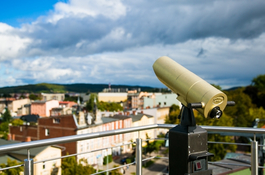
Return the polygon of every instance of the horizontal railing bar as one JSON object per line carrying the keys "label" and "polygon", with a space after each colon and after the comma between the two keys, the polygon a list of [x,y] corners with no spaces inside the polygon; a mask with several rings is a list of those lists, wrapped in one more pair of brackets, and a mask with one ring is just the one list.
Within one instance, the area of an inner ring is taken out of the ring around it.
{"label": "horizontal railing bar", "polygon": [[0,146],[0,153],[4,153],[6,152],[18,150],[27,149],[44,146],[47,146],[52,145],[65,143],[74,142],[82,140],[98,138],[127,133],[145,130],[154,129],[158,127],[158,124],[154,124],[152,125],[148,125],[135,127],[119,129],[92,133],[86,134],[74,135],[61,137],[46,139],[33,141],[29,142],[25,142],[13,144],[6,145]]}
{"label": "horizontal railing bar", "polygon": [[209,143],[213,144],[211,143],[218,144],[225,144],[236,145],[247,146],[251,146],[251,144],[239,143],[223,142],[219,142],[209,141],[207,142]]}
{"label": "horizontal railing bar", "polygon": [[251,165],[245,164],[235,164],[231,163],[217,162],[207,162],[210,164],[215,165],[213,164],[220,165],[218,164],[223,165],[229,165],[240,166],[247,167],[251,167]]}
{"label": "horizontal railing bar", "polygon": [[151,156],[153,157],[149,157],[141,160],[143,161],[141,162],[145,161],[156,158],[156,156]]}
{"label": "horizontal railing bar", "polygon": [[154,158],[159,159],[170,159],[167,157],[161,157],[157,156]]}
{"label": "horizontal railing bar", "polygon": [[[25,142],[0,146],[0,153],[4,153],[6,152],[24,149],[28,149],[42,146],[46,146],[65,143],[72,142],[74,142],[82,140],[91,139],[121,134],[139,131],[153,129],[160,128],[169,129],[176,126],[177,125],[171,124],[153,124],[151,125],[140,126],[136,127],[126,128],[115,130],[105,131],[93,133],[86,134],[76,135],[67,136],[54,138],[39,140],[29,142]],[[201,126],[202,128],[207,130],[207,131],[234,132],[248,133],[257,134],[265,134],[265,130],[263,129],[256,128],[238,127],[233,127],[211,126]]]}
{"label": "horizontal railing bar", "polygon": [[[231,163],[217,162],[208,162],[209,164],[216,165],[231,165],[238,166],[251,167],[250,163],[249,165],[247,164],[235,164]],[[265,168],[264,166],[258,166],[258,168]]]}
{"label": "horizontal railing bar", "polygon": [[0,168],[0,171],[9,170],[7,169],[17,168],[23,166],[24,166],[24,164],[20,164],[20,165],[11,166],[11,167]]}
{"label": "horizontal railing bar", "polygon": [[120,145],[109,147],[107,147],[99,149],[89,151],[80,153],[73,154],[59,157],[48,159],[37,161],[33,163],[35,164],[45,162],[54,160],[61,159],[74,156],[79,155],[90,153],[91,153],[104,150],[108,149],[122,146],[127,145],[133,144],[136,142],[132,142],[128,143],[125,144],[121,145]]}

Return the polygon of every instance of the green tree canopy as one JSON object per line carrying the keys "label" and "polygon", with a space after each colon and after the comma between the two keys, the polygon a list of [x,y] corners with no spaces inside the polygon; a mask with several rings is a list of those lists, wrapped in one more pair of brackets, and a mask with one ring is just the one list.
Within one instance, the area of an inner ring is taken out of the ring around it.
{"label": "green tree canopy", "polygon": [[7,107],[3,115],[2,114],[2,118],[3,122],[8,122],[9,123],[11,121],[12,117],[9,110],[8,109]]}
{"label": "green tree canopy", "polygon": [[[19,175],[21,171],[22,172],[24,170],[23,166],[20,166],[20,167],[8,169],[9,170],[5,170],[0,173],[0,175]],[[0,164],[1,169],[2,168],[9,167],[17,165],[19,165],[19,164],[16,160],[12,160],[8,158],[7,163],[8,164]]]}
{"label": "green tree canopy", "polygon": [[166,116],[165,121],[166,124],[178,124],[179,122],[178,115],[179,117],[180,111],[180,107],[177,105],[173,104],[170,108],[169,111],[169,115]]}
{"label": "green tree canopy", "polygon": [[62,175],[71,175],[75,174],[82,175],[92,174],[96,172],[96,171],[92,166],[88,165],[86,160],[82,159],[81,159],[79,163],[77,163],[75,156],[70,156],[72,157],[69,157],[62,159],[62,166],[61,164],[62,171]]}
{"label": "green tree canopy", "polygon": [[265,91],[265,74],[263,75],[258,75],[257,77],[253,78],[252,83],[254,87],[256,87],[261,91]]}
{"label": "green tree canopy", "polygon": [[86,109],[88,112],[92,112],[94,108],[94,100],[95,98],[98,105],[98,103],[97,94],[93,93],[92,94],[91,92],[90,97],[86,104]]}
{"label": "green tree canopy", "polygon": [[106,102],[100,101],[98,104],[98,109],[102,111],[122,111],[123,109],[123,107],[119,104],[121,103],[110,102]]}
{"label": "green tree canopy", "polygon": [[41,100],[41,96],[40,98],[39,96],[34,94],[30,94],[29,97],[30,100]]}

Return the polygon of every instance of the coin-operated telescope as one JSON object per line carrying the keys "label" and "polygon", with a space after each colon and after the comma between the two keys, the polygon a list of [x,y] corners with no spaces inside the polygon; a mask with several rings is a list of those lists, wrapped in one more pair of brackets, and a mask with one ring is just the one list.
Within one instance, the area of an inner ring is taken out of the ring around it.
{"label": "coin-operated telescope", "polygon": [[222,92],[211,85],[173,60],[168,57],[164,56],[157,59],[153,65],[154,71],[159,80],[175,93],[179,96],[177,98],[182,104],[180,115],[180,124],[169,130],[169,174],[172,175],[178,174],[179,175],[211,175],[213,170],[208,170],[208,156],[213,156],[213,154],[207,152],[208,148],[207,139],[207,131],[196,125],[196,123],[193,112],[193,108],[195,108],[206,117],[218,119],[222,116],[223,111],[227,105],[234,105],[233,101],[227,101],[227,96]]}

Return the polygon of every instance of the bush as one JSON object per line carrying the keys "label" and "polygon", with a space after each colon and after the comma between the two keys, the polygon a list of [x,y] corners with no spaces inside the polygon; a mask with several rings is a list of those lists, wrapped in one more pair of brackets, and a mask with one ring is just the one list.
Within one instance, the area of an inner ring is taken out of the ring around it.
{"label": "bush", "polygon": [[[113,161],[112,156],[113,155],[106,155],[108,156],[104,156],[103,161],[103,165],[106,165],[108,163],[106,162],[111,163]],[[108,161],[107,159],[108,157]]]}
{"label": "bush", "polygon": [[142,167],[146,168],[152,165],[153,163],[154,165],[154,161],[150,160],[151,161],[148,161],[142,165],[144,166]]}

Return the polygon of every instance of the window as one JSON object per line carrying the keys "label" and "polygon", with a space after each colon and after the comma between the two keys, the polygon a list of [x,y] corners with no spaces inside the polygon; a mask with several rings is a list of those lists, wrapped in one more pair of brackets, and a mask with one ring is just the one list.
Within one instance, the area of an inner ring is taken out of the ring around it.
{"label": "window", "polygon": [[83,152],[83,144],[81,144],[80,148],[80,152]]}
{"label": "window", "polygon": [[166,105],[166,102],[164,102],[164,105]]}
{"label": "window", "polygon": [[43,162],[43,170],[47,169],[46,168],[46,162]]}
{"label": "window", "polygon": [[89,151],[89,142],[87,142],[87,151]]}
{"label": "window", "polygon": [[45,136],[49,136],[49,129],[45,129]]}
{"label": "window", "polygon": [[54,118],[53,121],[53,123],[55,123],[59,124],[60,123],[60,119],[58,118]]}
{"label": "window", "polygon": [[53,163],[52,168],[56,168],[56,161],[53,161]]}

